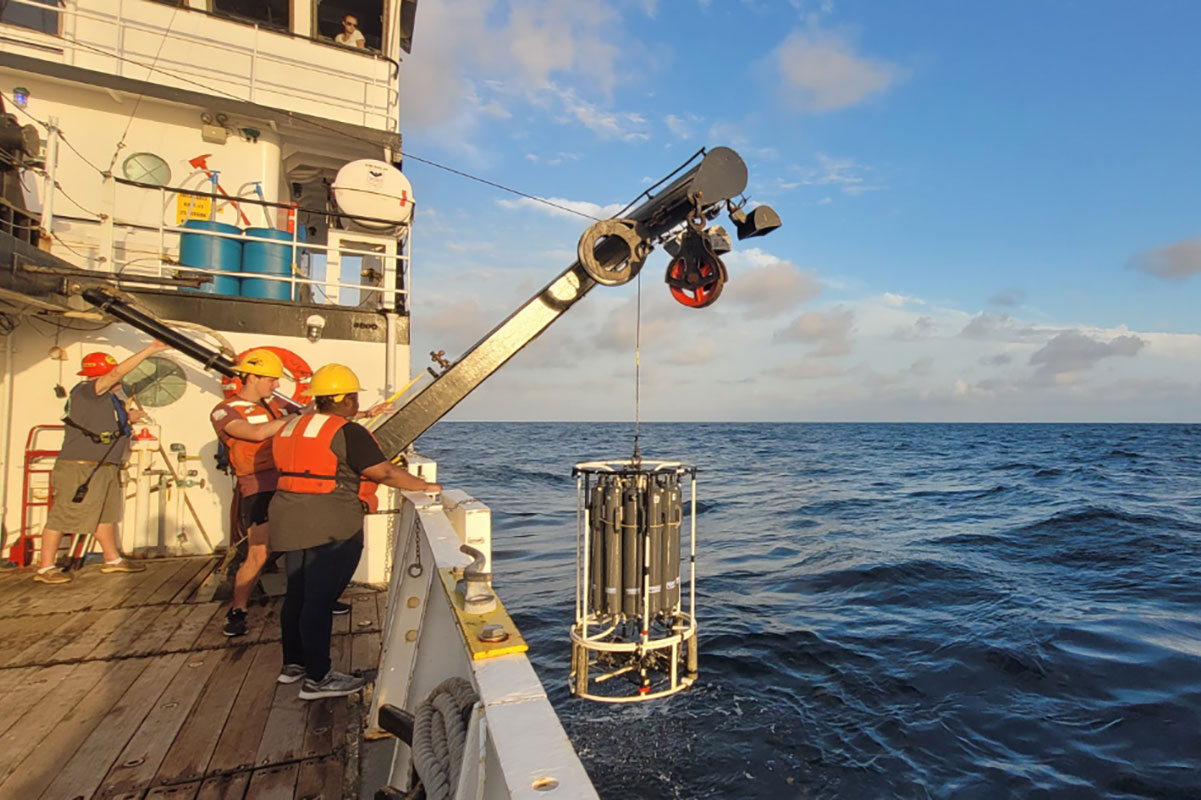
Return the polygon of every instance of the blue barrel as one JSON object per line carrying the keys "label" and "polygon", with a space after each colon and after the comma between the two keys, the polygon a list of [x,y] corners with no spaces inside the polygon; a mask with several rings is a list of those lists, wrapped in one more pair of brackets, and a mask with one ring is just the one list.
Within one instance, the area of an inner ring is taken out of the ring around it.
{"label": "blue barrel", "polygon": [[[290,276],[292,272],[293,235],[289,231],[267,228],[249,228],[244,231],[246,236],[265,241],[246,241],[243,249],[242,272],[284,276]],[[292,284],[285,281],[245,278],[242,280],[241,293],[243,297],[279,300],[292,300]],[[286,242],[287,246],[274,242]]]}
{"label": "blue barrel", "polygon": [[[240,240],[196,233],[182,233],[180,237],[180,265],[199,270],[240,271],[242,260],[242,244]],[[196,292],[236,296],[240,294],[240,281],[238,277],[218,275],[210,282],[203,283],[199,288],[181,287],[181,291]],[[182,227],[187,228],[236,235],[241,233],[240,229],[233,225],[212,221],[190,219],[184,222]]]}

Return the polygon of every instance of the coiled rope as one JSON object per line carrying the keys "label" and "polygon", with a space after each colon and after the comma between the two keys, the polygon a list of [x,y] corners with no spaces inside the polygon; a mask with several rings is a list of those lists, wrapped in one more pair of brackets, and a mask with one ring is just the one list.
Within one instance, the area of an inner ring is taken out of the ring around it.
{"label": "coiled rope", "polygon": [[415,768],[429,800],[448,800],[454,796],[458,785],[469,717],[478,697],[469,681],[455,677],[443,681],[418,705],[415,716],[413,740],[413,760]]}

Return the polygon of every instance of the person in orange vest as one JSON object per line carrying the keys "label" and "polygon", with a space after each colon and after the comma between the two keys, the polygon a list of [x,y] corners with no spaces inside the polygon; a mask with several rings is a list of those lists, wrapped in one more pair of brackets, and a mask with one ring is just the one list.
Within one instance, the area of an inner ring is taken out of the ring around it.
{"label": "person in orange vest", "polygon": [[129,562],[122,557],[117,542],[117,525],[124,501],[119,480],[120,469],[129,448],[130,423],[138,422],[144,415],[138,410],[129,411],[115,393],[124,377],[150,356],[168,349],[169,345],[156,341],[119,363],[108,353],[94,352],[84,356],[78,375],[85,379],[72,388],[68,398],[63,446],[54,464],[50,478],[52,503],[42,531],[40,565],[32,580],[47,584],[61,584],[71,581],[70,576],[54,565],[63,531],[79,534],[93,531],[104,555],[101,573],[140,573],[146,567]]}
{"label": "person in orange vest", "polygon": [[273,439],[272,452],[280,480],[270,506],[270,544],[272,551],[284,551],[288,586],[281,613],[283,664],[278,682],[288,684],[304,679],[298,697],[306,700],[349,695],[366,686],[366,679],[332,671],[330,657],[333,603],[349,584],[363,549],[363,516],[377,508],[376,488],[381,484],[405,490],[439,493],[442,489],[392,464],[369,431],[351,420],[358,414],[358,394],[362,389],[354,372],[342,364],[327,364],[314,372],[309,393],[314,397],[316,411],[290,419]]}
{"label": "person in orange vest", "polygon": [[246,557],[236,573],[231,608],[226,612],[225,636],[241,636],[247,633],[247,607],[250,596],[268,557],[268,508],[278,480],[272,455],[271,438],[287,421],[285,408],[273,396],[283,375],[283,362],[277,354],[265,347],[248,350],[234,369],[240,374],[241,386],[237,393],[215,406],[209,417],[219,441],[227,450],[230,464],[236,476],[237,510],[241,527],[246,531],[247,547]]}

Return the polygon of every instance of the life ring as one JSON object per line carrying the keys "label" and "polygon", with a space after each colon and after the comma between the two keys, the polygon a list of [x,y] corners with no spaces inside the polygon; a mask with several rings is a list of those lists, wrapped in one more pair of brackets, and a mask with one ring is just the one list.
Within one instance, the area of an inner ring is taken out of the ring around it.
{"label": "life ring", "polygon": [[[273,346],[264,346],[260,349],[266,349],[276,354],[282,361],[286,377],[290,378],[294,383],[294,388],[291,395],[292,399],[301,405],[305,405],[311,400],[307,393],[309,389],[313,371],[303,358],[292,351],[285,348]],[[227,399],[235,395],[242,387],[242,381],[237,376],[222,379],[222,387],[224,395]],[[250,348],[237,356],[239,362],[249,350],[259,348]]]}

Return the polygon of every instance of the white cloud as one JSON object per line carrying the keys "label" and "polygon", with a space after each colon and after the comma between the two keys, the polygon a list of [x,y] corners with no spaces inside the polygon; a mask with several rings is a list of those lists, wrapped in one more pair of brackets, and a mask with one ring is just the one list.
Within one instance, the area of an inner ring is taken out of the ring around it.
{"label": "white cloud", "polygon": [[903,326],[895,328],[892,337],[895,341],[919,341],[930,338],[934,332],[934,324],[931,318],[927,316],[920,316],[908,327]]}
{"label": "white cloud", "polygon": [[665,363],[676,366],[695,366],[713,362],[719,355],[718,349],[712,340],[705,339],[690,347],[675,351],[665,359]]}
{"label": "white cloud", "polygon": [[794,341],[817,345],[810,355],[814,357],[835,357],[849,355],[851,348],[848,337],[854,322],[854,313],[845,308],[838,307],[827,311],[812,311],[804,313],[793,320],[786,328],[775,333],[774,339],[781,342]]}
{"label": "white cloud", "polygon": [[815,380],[839,377],[845,374],[843,369],[827,359],[807,357],[797,362],[788,364],[778,365],[766,371],[766,375],[793,380]]}
{"label": "white cloud", "polygon": [[[635,114],[610,111],[555,83],[587,86],[597,97],[610,98],[621,79],[622,60],[642,47],[617,10],[603,3],[556,2],[552,0],[505,4],[494,0],[444,0],[422,7],[418,42],[400,72],[400,107],[403,127],[437,130],[445,143],[466,150],[480,117],[509,118],[517,114],[516,104],[545,104],[548,97],[558,102],[566,120],[574,120],[603,137],[628,141],[647,137],[645,121]],[[477,88],[468,76],[489,75]],[[643,0],[643,12],[654,13],[654,2]]]}
{"label": "white cloud", "polygon": [[1021,305],[1026,300],[1026,291],[1016,287],[1011,287],[999,291],[990,298],[989,302],[994,305],[1006,307],[1013,307]]}
{"label": "white cloud", "polygon": [[497,205],[508,210],[535,210],[558,217],[563,217],[580,220],[580,213],[596,219],[607,219],[622,209],[625,205],[616,203],[603,206],[592,202],[572,200],[564,198],[553,197],[543,198],[555,206],[550,205],[531,198],[522,197],[510,199],[500,199],[496,201]]}
{"label": "white cloud", "polygon": [[794,263],[780,259],[758,248],[731,251],[724,259],[731,273],[731,278],[723,292],[720,303],[741,307],[745,319],[758,319],[768,318],[787,312],[817,296],[821,289],[815,274],[803,271]]}
{"label": "white cloud", "polygon": [[[803,186],[834,187],[846,195],[855,196],[869,192],[884,190],[886,186],[873,179],[873,169],[850,158],[842,157],[834,157],[818,152],[815,157],[818,165],[809,167],[791,166],[788,171],[792,177],[778,179],[777,184],[780,189],[787,190]],[[820,203],[830,202],[828,198]]]}
{"label": "white cloud", "polygon": [[693,126],[700,120],[695,115],[689,114],[684,117],[681,117],[674,114],[667,114],[664,118],[664,122],[671,133],[681,140],[689,140],[694,134]]}
{"label": "white cloud", "polygon": [[789,102],[800,111],[829,111],[856,105],[871,95],[883,91],[903,77],[905,72],[893,64],[863,57],[854,52],[853,46],[837,33],[812,28],[806,31],[793,31],[779,46],[773,54]]}
{"label": "white cloud", "polygon": [[616,139],[622,141],[629,142],[650,139],[646,120],[641,114],[634,112],[616,112],[603,109],[598,105],[581,99],[574,89],[560,87],[552,84],[547,88],[561,103],[566,120],[574,120],[602,139]]}

